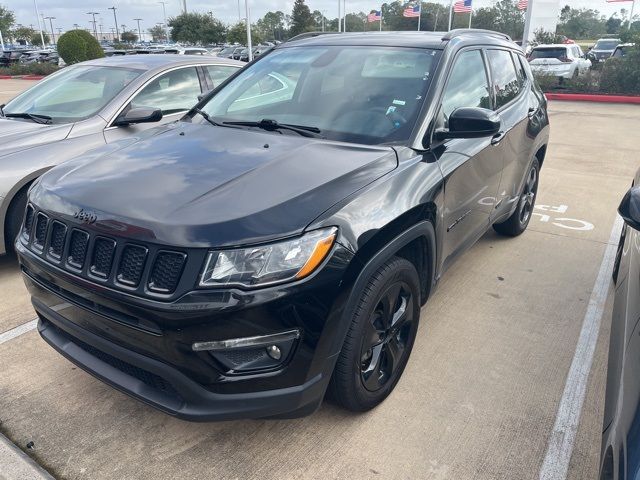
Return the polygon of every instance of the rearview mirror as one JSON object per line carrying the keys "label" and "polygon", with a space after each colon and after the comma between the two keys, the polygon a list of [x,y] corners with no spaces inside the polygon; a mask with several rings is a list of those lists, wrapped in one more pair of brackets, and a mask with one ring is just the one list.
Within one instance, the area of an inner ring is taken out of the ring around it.
{"label": "rearview mirror", "polygon": [[627,225],[636,230],[640,230],[640,187],[632,187],[625,195],[618,209],[618,212],[621,216]]}
{"label": "rearview mirror", "polygon": [[163,117],[162,110],[148,107],[140,107],[138,108],[132,108],[123,115],[119,116],[113,124],[117,126],[123,126],[141,123],[151,123],[160,121]]}
{"label": "rearview mirror", "polygon": [[477,107],[462,107],[454,110],[450,116],[448,121],[449,129],[444,128],[436,130],[435,135],[436,139],[441,140],[452,138],[476,138],[489,137],[496,134],[500,131],[501,123],[501,119],[496,113],[491,110]]}

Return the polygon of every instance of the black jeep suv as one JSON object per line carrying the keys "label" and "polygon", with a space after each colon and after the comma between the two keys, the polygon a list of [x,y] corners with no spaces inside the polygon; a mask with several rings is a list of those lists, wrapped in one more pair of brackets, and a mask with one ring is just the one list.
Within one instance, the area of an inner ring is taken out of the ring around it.
{"label": "black jeep suv", "polygon": [[40,335],[64,356],[107,383],[170,414],[190,420],[301,416],[315,411],[327,391],[341,405],[356,412],[370,409],[387,397],[401,377],[416,337],[421,308],[452,261],[490,228],[512,237],[523,232],[530,221],[549,135],[545,97],[536,84],[521,50],[503,34],[463,29],[445,34],[405,32],[305,36],[278,46],[229,79],[200,102],[180,122],[158,128],[54,168],[31,188],[23,229],[15,245],[38,318]]}

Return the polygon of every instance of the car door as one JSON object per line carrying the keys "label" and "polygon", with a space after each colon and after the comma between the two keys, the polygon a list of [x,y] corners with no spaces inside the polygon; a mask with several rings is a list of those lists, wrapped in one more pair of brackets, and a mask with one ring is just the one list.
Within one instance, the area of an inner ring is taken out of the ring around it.
{"label": "car door", "polygon": [[133,108],[148,107],[161,109],[164,118],[159,122],[137,124],[119,127],[111,125],[104,132],[107,143],[134,134],[161,124],[178,120],[192,107],[197,103],[198,97],[206,88],[204,78],[200,76],[196,66],[186,66],[172,69],[155,77],[148,82],[137,92],[116,117],[116,118]]}
{"label": "car door", "polygon": [[[503,163],[500,136],[494,138],[450,139],[439,145],[434,145],[433,151],[437,159],[444,177],[444,206],[443,217],[445,233],[443,245],[443,258],[446,266],[456,254],[475,241],[485,232],[489,225],[489,218],[496,202]],[[447,128],[449,117],[455,109],[462,107],[473,107],[492,108],[492,98],[488,74],[482,49],[469,49],[458,53],[450,70],[441,100],[441,106],[435,124],[435,128]]]}
{"label": "car door", "polygon": [[500,148],[504,164],[497,200],[492,213],[492,220],[506,213],[519,198],[522,182],[529,163],[531,159],[531,152],[534,138],[527,134],[530,110],[529,99],[525,92],[528,80],[526,72],[520,62],[518,55],[507,49],[492,49],[485,50],[490,68],[492,87],[495,99],[493,107],[501,119],[504,136],[500,144]]}

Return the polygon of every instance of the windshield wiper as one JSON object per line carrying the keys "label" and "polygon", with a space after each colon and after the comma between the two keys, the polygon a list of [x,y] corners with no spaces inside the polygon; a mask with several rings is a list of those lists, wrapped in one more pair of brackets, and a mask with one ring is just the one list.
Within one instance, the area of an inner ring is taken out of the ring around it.
{"label": "windshield wiper", "polygon": [[320,136],[321,130],[316,127],[278,123],[276,120],[270,119],[263,119],[259,121],[237,121],[223,122],[224,125],[233,125],[240,126],[257,127],[268,131],[283,130],[289,130],[295,132],[304,137],[317,138],[324,138],[321,134]]}
{"label": "windshield wiper", "polygon": [[40,124],[52,124],[52,119],[50,116],[23,112],[24,113],[6,113],[3,115],[7,118],[21,118],[28,119]]}
{"label": "windshield wiper", "polygon": [[192,107],[191,112],[194,112],[200,114],[206,121],[215,126],[223,126],[223,125],[213,120],[207,113],[196,107]]}

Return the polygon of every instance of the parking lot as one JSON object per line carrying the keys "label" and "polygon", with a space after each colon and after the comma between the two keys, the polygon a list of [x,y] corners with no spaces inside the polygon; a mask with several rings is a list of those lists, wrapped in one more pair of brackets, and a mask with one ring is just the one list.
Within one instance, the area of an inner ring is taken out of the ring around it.
{"label": "parking lot", "polygon": [[[14,259],[0,257],[0,335],[26,323],[25,333],[0,343],[0,430],[57,478],[144,478],[289,479],[293,478],[478,479],[538,479],[549,445],[558,441],[552,434],[577,345],[581,347],[583,322],[597,291],[603,256],[609,245],[616,243],[621,225],[615,211],[638,166],[637,139],[628,132],[640,131],[640,109],[636,106],[566,102],[550,104],[552,130],[550,147],[542,171],[536,213],[525,235],[509,240],[489,232],[446,273],[437,292],[422,310],[420,330],[407,370],[392,395],[378,408],[365,414],[351,414],[325,402],[313,416],[297,420],[243,421],[195,424],[173,419],[119,393],[72,365],[42,341],[30,323],[35,317]],[[610,284],[583,404],[569,403],[575,414],[582,407],[568,472],[568,479],[597,479],[612,292]],[[21,80],[0,80],[0,102],[33,83]]]}

